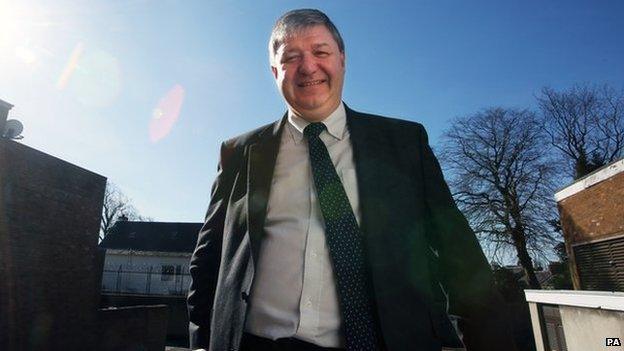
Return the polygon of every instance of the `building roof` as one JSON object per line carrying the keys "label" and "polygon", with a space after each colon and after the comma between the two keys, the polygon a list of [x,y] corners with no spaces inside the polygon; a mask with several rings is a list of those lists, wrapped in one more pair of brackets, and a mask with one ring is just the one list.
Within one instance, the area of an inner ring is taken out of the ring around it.
{"label": "building roof", "polygon": [[201,229],[202,223],[153,222],[125,221],[117,221],[99,245],[101,248],[110,249],[116,249],[140,251],[175,252],[185,252],[192,253],[195,247],[199,230]]}
{"label": "building roof", "polygon": [[624,293],[620,292],[588,291],[574,290],[575,291],[565,290],[525,290],[526,301],[539,303],[590,308],[607,310],[624,311]]}
{"label": "building roof", "polygon": [[593,172],[575,181],[571,184],[556,192],[554,197],[557,202],[561,201],[586,189],[592,186],[610,178],[624,171],[624,158],[613,162],[600,168]]}

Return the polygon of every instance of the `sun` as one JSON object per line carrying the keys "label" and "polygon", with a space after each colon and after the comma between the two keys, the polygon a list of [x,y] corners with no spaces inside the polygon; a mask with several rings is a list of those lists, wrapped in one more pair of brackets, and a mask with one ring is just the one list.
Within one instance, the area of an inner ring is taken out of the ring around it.
{"label": "sun", "polygon": [[0,0],[0,44],[3,48],[6,46],[17,45],[26,38],[30,34],[26,32],[28,19],[27,14],[24,8],[20,6],[18,1]]}
{"label": "sun", "polygon": [[40,54],[36,46],[41,33],[50,23],[47,19],[46,11],[43,7],[34,5],[26,6],[22,1],[0,0],[0,55],[6,58],[11,57],[15,59],[18,63],[29,65],[34,64],[39,61]]}

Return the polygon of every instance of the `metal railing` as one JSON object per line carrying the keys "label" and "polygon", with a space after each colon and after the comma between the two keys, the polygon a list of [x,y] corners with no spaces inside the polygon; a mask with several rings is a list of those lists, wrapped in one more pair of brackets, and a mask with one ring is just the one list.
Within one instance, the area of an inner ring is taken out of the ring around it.
{"label": "metal railing", "polygon": [[141,268],[131,267],[131,268],[119,266],[116,270],[111,267],[104,268],[102,276],[102,293],[119,293],[128,294],[178,296],[186,296],[190,282],[190,274],[187,267],[183,269],[178,265],[172,272],[166,271],[160,267],[151,267]]}

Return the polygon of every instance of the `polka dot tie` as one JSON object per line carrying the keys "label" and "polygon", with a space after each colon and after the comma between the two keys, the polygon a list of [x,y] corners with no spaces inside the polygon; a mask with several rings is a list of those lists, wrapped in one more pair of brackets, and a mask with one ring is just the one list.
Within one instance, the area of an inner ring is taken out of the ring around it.
{"label": "polka dot tie", "polygon": [[304,134],[308,140],[310,161],[315,185],[325,226],[326,239],[333,264],[339,298],[339,302],[343,320],[343,328],[346,344],[346,351],[361,351],[378,350],[378,339],[375,322],[371,292],[371,284],[367,278],[365,262],[365,255],[362,238],[357,222],[343,186],[333,164],[325,145],[319,136],[327,127],[322,123],[313,123],[304,128]]}

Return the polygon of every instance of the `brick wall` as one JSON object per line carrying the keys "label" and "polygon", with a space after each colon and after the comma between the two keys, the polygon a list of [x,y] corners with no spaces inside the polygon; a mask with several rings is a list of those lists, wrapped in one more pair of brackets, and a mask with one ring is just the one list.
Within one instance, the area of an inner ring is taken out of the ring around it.
{"label": "brick wall", "polygon": [[562,200],[558,204],[562,224],[567,242],[571,244],[610,237],[624,232],[624,172],[616,175],[580,192]]}
{"label": "brick wall", "polygon": [[624,234],[624,171],[612,176],[558,202],[558,206],[567,252],[570,258],[569,262],[572,279],[575,289],[581,289],[580,278],[572,248],[573,245],[590,241],[617,237]]}
{"label": "brick wall", "polygon": [[96,341],[97,311],[99,299],[99,268],[102,258],[97,256],[97,241],[103,196],[106,182],[106,178],[16,142],[0,139],[0,350],[92,350]]}

